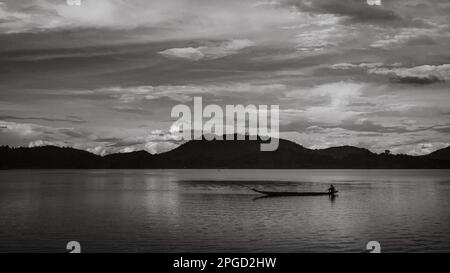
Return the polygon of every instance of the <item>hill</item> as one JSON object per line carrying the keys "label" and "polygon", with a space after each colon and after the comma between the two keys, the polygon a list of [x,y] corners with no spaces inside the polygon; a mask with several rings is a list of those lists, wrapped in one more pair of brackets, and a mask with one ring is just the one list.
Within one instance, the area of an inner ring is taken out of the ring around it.
{"label": "hill", "polygon": [[426,156],[429,158],[437,160],[450,160],[450,147],[446,147],[448,148],[441,149],[434,152]]}
{"label": "hill", "polygon": [[20,148],[0,147],[0,168],[6,169],[142,169],[196,168],[201,169],[215,168],[234,169],[334,169],[415,169],[438,168],[446,169],[450,168],[450,147],[432,153],[424,156],[418,156],[383,154],[376,154],[366,149],[349,146],[335,147],[326,149],[312,150],[287,140],[280,139],[278,150],[271,152],[260,152],[261,140],[208,141],[203,139],[188,142],[173,150],[162,154],[153,155],[144,151],[108,155],[103,157],[71,148],[62,148],[50,146],[31,148]]}

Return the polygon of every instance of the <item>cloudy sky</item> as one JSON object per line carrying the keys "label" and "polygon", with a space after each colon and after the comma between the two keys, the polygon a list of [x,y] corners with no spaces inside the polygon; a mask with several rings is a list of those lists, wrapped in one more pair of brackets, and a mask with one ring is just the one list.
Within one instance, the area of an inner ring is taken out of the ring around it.
{"label": "cloudy sky", "polygon": [[193,96],[202,96],[205,104],[280,104],[281,136],[310,148],[351,145],[367,148],[375,152],[391,149],[394,153],[423,154],[450,145],[450,2],[446,0],[382,0],[382,6],[372,6],[363,0],[81,0],[81,6],[67,5],[66,0],[2,0],[0,4],[0,145],[25,146],[53,145],[70,146],[101,154],[145,149],[152,153],[166,151],[180,144],[170,130],[174,120],[169,116],[173,106],[182,103],[190,104]]}

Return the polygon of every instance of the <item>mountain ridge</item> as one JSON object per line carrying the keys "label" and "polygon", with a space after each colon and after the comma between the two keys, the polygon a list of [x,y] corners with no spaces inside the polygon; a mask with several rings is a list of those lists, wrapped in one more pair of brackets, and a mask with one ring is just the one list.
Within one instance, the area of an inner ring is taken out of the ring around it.
{"label": "mountain ridge", "polygon": [[439,168],[450,169],[450,147],[438,150],[427,155],[418,156],[404,155],[396,155],[388,153],[376,154],[367,149],[350,146],[341,146],[314,150],[284,139],[279,139],[279,148],[272,152],[260,152],[260,145],[265,142],[259,138],[255,140],[242,140],[226,141],[216,140],[210,141],[203,139],[190,141],[170,151],[160,154],[151,154],[145,151],[138,151],[127,153],[119,153],[102,156],[85,151],[72,148],[62,148],[54,146],[46,146],[30,148],[12,148],[5,146],[0,147],[0,169],[174,169],[179,168],[214,169],[350,169],[435,169]]}

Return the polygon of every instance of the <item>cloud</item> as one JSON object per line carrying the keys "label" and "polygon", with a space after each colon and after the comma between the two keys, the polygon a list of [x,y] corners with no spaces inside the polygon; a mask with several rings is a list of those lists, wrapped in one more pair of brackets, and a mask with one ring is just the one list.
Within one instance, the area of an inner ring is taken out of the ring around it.
{"label": "cloud", "polygon": [[169,49],[162,51],[159,52],[159,54],[170,57],[182,58],[183,59],[195,60],[196,61],[205,58],[205,54],[201,51],[206,49],[206,47],[201,47],[195,48],[190,47],[186,48],[175,48]]}
{"label": "cloud", "polygon": [[[185,141],[175,132],[168,130],[152,130],[149,134],[142,136],[136,136],[121,138],[98,138],[94,140],[96,149],[100,151],[104,154],[117,153],[127,153],[137,151],[144,150],[150,153],[155,154],[164,152],[168,151],[177,147]],[[97,147],[104,147],[101,149]]]}
{"label": "cloud", "polygon": [[392,81],[397,83],[418,84],[429,84],[446,81],[450,79],[450,64],[445,64],[441,65],[426,65],[418,66],[410,68],[401,67],[397,68],[373,68],[368,70],[368,73],[373,74],[382,75],[386,75],[390,76]]}
{"label": "cloud", "polygon": [[130,30],[144,29],[139,38],[154,40],[178,40],[182,37],[187,38],[202,38],[215,36],[234,35],[239,38],[243,34],[264,31],[271,28],[295,21],[295,14],[292,10],[273,5],[255,5],[260,1],[254,0],[245,1],[235,0],[226,1],[218,0],[135,0],[131,1],[119,0],[82,0],[81,6],[73,6],[67,5],[66,1],[45,0],[33,1],[33,4],[16,3],[12,0],[7,0],[0,7],[1,18],[7,18],[0,21],[0,32],[9,33],[17,33],[74,29]]}
{"label": "cloud", "polygon": [[430,46],[437,45],[437,42],[432,38],[425,35],[420,35],[422,36],[413,37],[409,39],[410,40],[405,43],[406,45],[407,46]]}
{"label": "cloud", "polygon": [[369,149],[374,152],[381,153],[388,149],[395,154],[404,154],[419,155],[428,154],[433,151],[450,146],[445,134],[437,134],[432,131],[414,132],[382,132],[384,133],[375,132],[355,131],[337,127],[331,127],[311,126],[302,132],[297,132],[281,133],[282,137],[289,139],[311,149],[320,149],[339,146],[348,145]]}
{"label": "cloud", "polygon": [[180,145],[170,142],[147,142],[145,145],[145,150],[152,154],[158,154],[166,152],[174,149],[178,147]]}
{"label": "cloud", "polygon": [[0,143],[15,146],[22,146],[33,147],[46,146],[71,147],[88,151],[100,155],[104,155],[112,153],[121,153],[141,150],[145,150],[151,153],[162,153],[177,147],[184,142],[179,135],[170,131],[154,130],[144,136],[137,136],[121,138],[99,138],[92,134],[79,130],[71,128],[61,128],[37,125],[35,124],[0,121]]}
{"label": "cloud", "polygon": [[149,101],[164,98],[169,98],[174,101],[185,103],[192,101],[193,96],[201,96],[210,95],[215,96],[240,93],[252,93],[261,95],[265,93],[281,92],[286,90],[286,86],[282,84],[263,84],[241,83],[225,83],[223,84],[211,84],[197,85],[193,84],[189,85],[172,85],[150,86],[134,86],[122,87],[120,86],[108,87],[82,92],[90,94],[94,97],[101,95],[114,98],[125,105],[120,105],[113,108],[119,111],[136,112],[143,112],[137,108],[131,107],[127,104],[135,103],[146,100]]}
{"label": "cloud", "polygon": [[450,133],[450,125],[445,125],[441,126],[437,126],[432,129],[435,130],[439,132],[448,133]]}
{"label": "cloud", "polygon": [[332,13],[351,17],[352,20],[362,22],[379,22],[394,21],[401,20],[401,17],[393,11],[385,8],[381,7],[368,6],[364,1],[356,0],[318,0],[313,2],[315,7],[320,10]]}
{"label": "cloud", "polygon": [[4,115],[5,116],[0,116],[0,120],[33,120],[38,121],[57,122],[65,122],[79,124],[86,123],[87,121],[79,117],[75,116],[68,116],[65,118],[58,118],[38,117],[20,117],[16,116]]}
{"label": "cloud", "polygon": [[314,106],[306,106],[302,115],[313,122],[317,122],[330,123],[334,124],[353,117],[359,115],[360,113],[353,110],[348,106],[353,102],[357,102],[360,98],[364,91],[371,87],[370,85],[363,83],[343,82],[328,83],[320,85],[307,89],[299,89],[285,93],[287,97],[293,99],[307,99],[312,102],[314,101],[320,105]]}
{"label": "cloud", "polygon": [[450,37],[447,24],[440,24],[437,23],[427,28],[410,27],[402,28],[398,30],[388,30],[379,28],[379,33],[374,36],[379,38],[371,43],[370,47],[374,48],[387,49],[393,49],[400,48],[406,46],[432,46],[437,43],[434,39],[445,39]]}
{"label": "cloud", "polygon": [[28,145],[29,148],[39,147],[46,146],[66,147],[68,147],[68,145],[66,142],[56,141],[34,140],[36,141],[30,141]]}
{"label": "cloud", "polygon": [[432,129],[432,127],[421,127],[414,129],[410,129],[405,126],[385,126],[364,118],[353,119],[343,120],[339,123],[331,125],[323,121],[310,122],[306,121],[298,121],[284,125],[282,128],[286,131],[293,131],[315,133],[322,132],[323,134],[326,130],[330,130],[341,129],[347,131],[357,132],[364,133],[374,133],[377,135],[387,133],[400,133],[417,132]]}
{"label": "cloud", "polygon": [[[202,94],[208,91],[206,89],[193,85],[192,86],[186,85],[182,85],[178,86],[142,86],[120,87],[119,86],[94,90],[92,94],[104,94],[109,95],[115,97],[118,101],[122,103],[127,104],[138,102],[144,100],[154,100],[166,97],[179,102],[187,102],[191,101],[193,96]],[[118,106],[120,110],[124,110],[123,106]],[[125,110],[131,111],[130,107],[127,107]]]}
{"label": "cloud", "polygon": [[28,143],[38,140],[59,143],[75,143],[79,141],[82,142],[91,137],[90,134],[81,130],[72,128],[60,128],[27,123],[19,123],[0,120],[0,126],[4,128],[0,132],[0,143],[7,143],[11,145],[20,146],[28,145]]}
{"label": "cloud", "polygon": [[302,32],[296,36],[296,49],[305,52],[309,52],[320,51],[327,48],[332,48],[337,46],[345,40],[352,38],[352,33],[347,31],[344,27],[338,25],[330,27],[329,26],[314,30],[307,29]]}
{"label": "cloud", "polygon": [[450,78],[450,64],[434,65],[424,65],[413,67],[401,67],[400,63],[388,65],[381,63],[362,63],[358,64],[346,63],[340,63],[329,66],[331,69],[340,70],[361,69],[366,71],[370,74],[389,76],[390,80],[395,83],[408,84],[415,84],[424,85],[448,81]]}
{"label": "cloud", "polygon": [[379,62],[377,63],[360,63],[360,64],[344,63],[334,64],[329,68],[334,69],[347,70],[357,68],[365,69],[368,68],[373,68],[385,66],[384,63]]}
{"label": "cloud", "polygon": [[5,2],[0,2],[0,32],[7,32],[5,33],[14,32],[18,29],[24,29],[26,25],[30,24],[30,18],[31,16],[26,13],[15,11],[10,10]]}
{"label": "cloud", "polygon": [[[60,141],[101,154],[145,149],[154,152],[179,144],[174,140],[150,134],[151,130],[170,127],[169,112],[174,103],[191,103],[193,96],[203,96],[204,104],[280,104],[282,125],[297,123],[297,127],[306,130],[310,146],[316,141],[320,145],[360,144],[370,148],[400,144],[403,136],[395,131],[408,130],[403,137],[406,143],[419,140],[423,143],[445,142],[448,128],[442,127],[421,131],[414,130],[442,123],[447,117],[439,112],[449,112],[447,84],[431,84],[448,80],[447,70],[442,67],[448,59],[449,26],[446,0],[427,1],[427,7],[416,5],[424,0],[406,0],[384,1],[382,7],[369,7],[364,0],[246,0],[133,0],[82,0],[83,6],[69,7],[64,0],[2,0],[0,6],[0,70],[1,115],[12,125],[0,125],[1,144],[56,143]],[[405,116],[418,122],[416,127],[402,124],[398,121]],[[45,124],[56,122],[53,128],[43,128],[27,125],[35,122]],[[65,116],[82,112],[88,122]],[[380,135],[386,135],[381,145],[369,140]],[[432,68],[419,68],[426,63]],[[16,127],[14,134],[9,127]]]}
{"label": "cloud", "polygon": [[197,61],[203,59],[216,59],[225,57],[230,55],[237,54],[241,50],[254,45],[255,43],[249,40],[243,39],[245,40],[234,40],[226,42],[221,43],[216,45],[196,47],[196,48],[191,47],[166,49],[166,50],[158,52],[160,54],[168,57],[172,57],[185,59]]}
{"label": "cloud", "polygon": [[145,116],[151,115],[154,113],[151,111],[138,106],[134,106],[121,104],[121,105],[114,106],[113,109],[118,112],[125,113],[135,114],[140,115],[147,115]]}
{"label": "cloud", "polygon": [[394,76],[390,78],[390,81],[394,83],[407,84],[411,84],[424,85],[436,83],[440,82],[444,82],[445,81],[433,75],[429,75],[424,77],[406,76]]}
{"label": "cloud", "polygon": [[406,126],[386,126],[378,124],[373,121],[364,118],[362,119],[358,119],[354,121],[350,120],[345,121],[337,126],[337,127],[347,130],[362,132],[388,133],[400,133],[417,132],[432,129],[432,127],[420,127],[411,129]]}
{"label": "cloud", "polygon": [[28,5],[23,5],[18,9],[16,5],[5,3],[1,3],[0,8],[0,15],[8,19],[0,25],[0,30],[2,29],[8,33],[15,33],[42,30],[61,29],[85,27],[104,28],[134,28],[143,24],[155,24],[164,19],[160,13],[170,8],[170,5],[164,5],[162,1],[158,1],[153,4],[151,9],[141,9],[143,2],[139,0],[134,4],[126,3],[129,1],[117,0],[81,0],[82,4],[79,6],[73,6],[69,5],[64,1],[40,0]]}
{"label": "cloud", "polygon": [[450,146],[450,142],[435,142],[431,143],[426,141],[422,141],[421,143],[418,143],[414,145],[403,145],[399,147],[394,148],[392,151],[395,153],[403,153],[416,156],[425,155],[429,154],[437,150],[445,148]]}
{"label": "cloud", "polygon": [[374,5],[368,5],[367,1],[363,0],[316,0],[312,1],[302,0],[288,0],[284,3],[295,5],[299,10],[308,12],[333,14],[346,17],[348,23],[358,23],[379,24],[393,26],[424,25],[422,21],[403,17],[391,7]]}

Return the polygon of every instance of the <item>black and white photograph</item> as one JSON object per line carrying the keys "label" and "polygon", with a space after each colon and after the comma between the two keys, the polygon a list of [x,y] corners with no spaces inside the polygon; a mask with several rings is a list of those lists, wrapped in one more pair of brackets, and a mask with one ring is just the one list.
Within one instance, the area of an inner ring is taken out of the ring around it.
{"label": "black and white photograph", "polygon": [[247,258],[224,256],[216,261],[176,259],[170,262],[171,269],[182,268],[205,270],[212,267],[276,267],[278,261],[270,254],[316,253],[450,253],[450,0],[0,0],[0,253],[79,253],[216,254],[221,253],[246,254]]}

